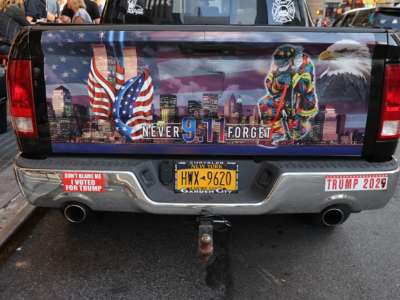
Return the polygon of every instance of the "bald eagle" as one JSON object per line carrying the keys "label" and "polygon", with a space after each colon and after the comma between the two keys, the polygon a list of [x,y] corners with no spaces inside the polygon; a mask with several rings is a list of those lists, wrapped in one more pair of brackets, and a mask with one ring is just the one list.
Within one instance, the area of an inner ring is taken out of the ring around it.
{"label": "bald eagle", "polygon": [[369,93],[371,66],[371,55],[367,46],[355,41],[349,40],[340,40],[330,46],[319,55],[319,66],[324,69],[317,81],[317,93],[322,104],[332,102],[349,102],[362,104],[366,104]]}

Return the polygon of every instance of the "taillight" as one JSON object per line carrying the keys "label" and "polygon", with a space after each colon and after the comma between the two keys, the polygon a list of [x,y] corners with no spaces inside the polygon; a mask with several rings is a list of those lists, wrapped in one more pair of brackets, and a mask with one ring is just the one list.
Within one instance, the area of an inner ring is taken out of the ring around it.
{"label": "taillight", "polygon": [[384,92],[382,108],[380,129],[378,139],[394,139],[400,137],[400,64],[387,64],[385,67],[385,73]]}
{"label": "taillight", "polygon": [[12,119],[13,125],[16,135],[24,137],[37,138],[37,130],[35,116],[34,102],[33,95],[32,75],[31,60],[9,60],[7,68],[7,82],[10,112]]}

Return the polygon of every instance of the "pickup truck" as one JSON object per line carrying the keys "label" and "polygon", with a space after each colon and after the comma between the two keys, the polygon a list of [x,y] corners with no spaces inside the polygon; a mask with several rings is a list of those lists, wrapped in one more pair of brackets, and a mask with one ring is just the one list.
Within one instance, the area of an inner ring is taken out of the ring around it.
{"label": "pickup truck", "polygon": [[[22,191],[28,201],[38,207],[62,208],[65,216],[71,222],[82,222],[89,210],[169,214],[199,215],[203,225],[228,215],[313,214],[324,224],[331,226],[343,223],[350,213],[382,208],[394,194],[399,174],[398,164],[393,157],[400,131],[400,53],[392,32],[383,29],[341,28],[312,28],[307,7],[303,1],[165,1],[162,9],[152,2],[110,0],[106,5],[102,25],[66,26],[36,26],[21,32],[12,47],[8,67],[8,86],[11,114],[21,153],[15,159],[15,172]],[[202,243],[210,242],[210,236],[203,236]]]}

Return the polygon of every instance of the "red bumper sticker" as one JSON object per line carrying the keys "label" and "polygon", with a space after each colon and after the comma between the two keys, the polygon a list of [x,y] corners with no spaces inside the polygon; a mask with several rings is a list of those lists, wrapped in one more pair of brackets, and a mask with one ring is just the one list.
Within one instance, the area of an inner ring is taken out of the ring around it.
{"label": "red bumper sticker", "polygon": [[325,192],[340,191],[372,191],[387,190],[388,180],[388,174],[367,174],[365,175],[345,175],[325,176]]}
{"label": "red bumper sticker", "polygon": [[84,172],[63,172],[63,180],[64,192],[104,192],[104,176],[102,173]]}

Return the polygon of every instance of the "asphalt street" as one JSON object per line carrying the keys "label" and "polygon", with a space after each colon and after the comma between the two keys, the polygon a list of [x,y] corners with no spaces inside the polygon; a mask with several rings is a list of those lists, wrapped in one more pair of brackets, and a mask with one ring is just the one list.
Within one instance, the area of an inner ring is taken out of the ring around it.
{"label": "asphalt street", "polygon": [[196,255],[196,221],[194,217],[141,215],[113,213],[93,213],[86,223],[76,226],[68,224],[58,211],[38,210],[0,254],[0,299],[7,299],[330,299],[400,299],[400,195],[398,191],[395,197],[386,208],[352,215],[345,224],[333,230],[329,230],[311,226],[298,216],[276,216],[236,217],[231,219],[233,227],[229,233],[218,233],[216,237],[218,250],[216,260],[206,268],[198,262]]}

